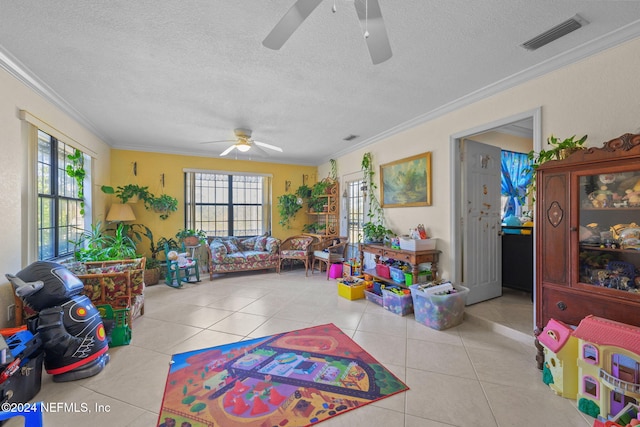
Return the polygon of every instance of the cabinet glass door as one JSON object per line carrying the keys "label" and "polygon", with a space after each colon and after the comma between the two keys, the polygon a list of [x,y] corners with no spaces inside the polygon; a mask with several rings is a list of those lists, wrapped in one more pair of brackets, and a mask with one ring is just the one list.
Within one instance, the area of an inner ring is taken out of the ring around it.
{"label": "cabinet glass door", "polygon": [[579,217],[579,282],[620,292],[638,292],[640,283],[640,170],[632,171],[591,175],[583,175],[579,177],[580,194]]}

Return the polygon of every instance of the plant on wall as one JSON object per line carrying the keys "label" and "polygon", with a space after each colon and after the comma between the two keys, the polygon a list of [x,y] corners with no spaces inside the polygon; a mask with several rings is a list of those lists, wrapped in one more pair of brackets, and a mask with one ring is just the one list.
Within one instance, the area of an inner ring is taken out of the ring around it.
{"label": "plant on wall", "polygon": [[302,203],[299,203],[298,197],[294,194],[283,194],[278,199],[278,209],[280,216],[279,224],[287,229],[290,228],[290,221],[302,207]]}
{"label": "plant on wall", "polygon": [[164,220],[167,219],[171,212],[174,212],[178,210],[178,203],[177,199],[173,197],[166,194],[161,194],[163,195],[157,197],[153,196],[149,202],[149,208],[160,214],[160,219]]}
{"label": "plant on wall", "polygon": [[153,210],[159,214],[162,220],[167,219],[170,213],[178,210],[178,203],[177,199],[171,196],[164,194],[157,196],[148,191],[148,187],[144,186],[140,186],[133,184],[129,184],[115,188],[103,185],[101,188],[105,194],[114,194],[123,204],[136,199],[143,200],[146,210]]}
{"label": "plant on wall", "polygon": [[123,204],[128,202],[131,200],[137,201],[136,198],[143,201],[146,207],[154,197],[148,190],[148,187],[144,186],[139,186],[135,184],[126,184],[128,185],[120,186],[116,187],[116,189],[110,186],[102,186],[101,188],[104,193],[109,194],[114,194]]}
{"label": "plant on wall", "polygon": [[72,162],[66,166],[66,172],[68,176],[75,179],[77,184],[77,197],[81,199],[80,204],[80,214],[84,215],[85,211],[84,209],[85,205],[84,198],[84,181],[86,174],[84,167],[84,158],[83,154],[80,150],[76,149],[73,154],[68,155],[67,158]]}
{"label": "plant on wall", "polygon": [[338,177],[337,170],[337,161],[334,159],[330,159],[330,172],[329,177],[335,181],[337,181]]}
{"label": "plant on wall", "polygon": [[385,227],[384,212],[377,198],[375,191],[378,187],[374,180],[375,172],[373,168],[373,158],[371,152],[365,152],[361,162],[361,169],[364,174],[364,187],[363,192],[365,196],[369,195],[369,208],[367,212],[368,221],[363,224],[362,231],[363,235],[360,237],[366,242],[381,242],[385,237],[394,235],[393,232]]}

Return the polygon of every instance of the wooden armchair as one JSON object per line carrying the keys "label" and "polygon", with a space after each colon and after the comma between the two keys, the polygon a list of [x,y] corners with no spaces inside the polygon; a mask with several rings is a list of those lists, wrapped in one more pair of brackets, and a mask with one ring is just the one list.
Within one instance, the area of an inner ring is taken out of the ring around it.
{"label": "wooden armchair", "polygon": [[312,268],[312,275],[315,268],[317,260],[320,272],[322,272],[322,265],[325,264],[326,268],[327,281],[329,277],[329,271],[332,264],[345,262],[348,245],[348,237],[335,237],[337,238],[327,239],[316,245],[313,255]]}
{"label": "wooden armchair", "polygon": [[316,237],[308,235],[297,235],[285,239],[281,244],[279,250],[279,256],[277,268],[277,272],[280,273],[283,260],[298,260],[303,262],[305,266],[305,277],[307,273],[313,258],[313,249],[314,245],[318,240]]}

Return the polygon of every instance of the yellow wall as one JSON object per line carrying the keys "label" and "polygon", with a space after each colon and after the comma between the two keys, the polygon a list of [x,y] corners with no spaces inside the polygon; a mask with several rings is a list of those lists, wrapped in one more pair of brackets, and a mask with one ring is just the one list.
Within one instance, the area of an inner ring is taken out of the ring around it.
{"label": "yellow wall", "polygon": [[[272,235],[279,238],[284,238],[301,232],[303,224],[308,222],[303,210],[298,212],[289,229],[285,229],[278,223],[280,219],[277,208],[277,198],[285,192],[285,181],[291,181],[289,193],[293,193],[301,185],[304,174],[315,181],[317,173],[316,167],[203,157],[186,156],[123,150],[111,150],[111,186],[115,187],[130,184],[135,184],[148,187],[153,195],[168,194],[178,199],[178,211],[171,213],[166,220],[161,220],[156,212],[145,210],[142,202],[132,205],[136,218],[135,223],[142,224],[150,228],[156,241],[161,237],[174,237],[177,231],[184,226],[184,169],[194,169],[271,174],[273,178],[272,185]],[[137,162],[137,176],[133,175],[133,162]],[[148,246],[146,240],[140,247],[146,250]],[[161,174],[164,174],[164,189],[161,185]],[[109,202],[118,202],[114,195]]]}

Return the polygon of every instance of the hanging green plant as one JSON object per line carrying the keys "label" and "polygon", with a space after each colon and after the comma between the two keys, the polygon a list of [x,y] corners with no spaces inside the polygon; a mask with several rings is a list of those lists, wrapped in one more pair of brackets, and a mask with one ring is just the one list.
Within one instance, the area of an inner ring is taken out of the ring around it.
{"label": "hanging green plant", "polygon": [[334,159],[330,159],[330,173],[329,177],[335,181],[337,181],[338,177],[337,170],[337,161]]}
{"label": "hanging green plant", "polygon": [[161,194],[163,195],[157,197],[153,197],[149,202],[149,208],[160,214],[160,219],[164,220],[168,218],[171,212],[174,212],[178,210],[178,203],[177,199],[173,197],[166,194]]}
{"label": "hanging green plant", "polygon": [[298,197],[294,194],[283,194],[278,199],[278,209],[280,216],[279,224],[287,229],[290,228],[290,221],[302,207],[302,204],[298,202]]}
{"label": "hanging green plant", "polygon": [[363,156],[361,163],[361,168],[364,174],[364,180],[365,184],[363,190],[365,197],[369,196],[369,208],[367,212],[368,221],[363,224],[361,239],[365,242],[381,242],[385,237],[394,235],[393,231],[385,228],[384,212],[377,198],[375,190],[378,188],[374,180],[375,172],[373,168],[373,160],[371,152],[366,152]]}
{"label": "hanging green plant", "polygon": [[133,199],[137,198],[145,203],[145,208],[150,209],[150,202],[154,199],[154,195],[148,191],[148,187],[139,186],[135,184],[128,184],[123,186],[119,186],[115,189],[110,186],[102,186],[101,189],[105,194],[114,194],[123,204]]}
{"label": "hanging green plant", "polygon": [[77,196],[80,200],[80,214],[84,215],[85,211],[84,192],[84,181],[86,174],[84,167],[84,158],[83,154],[79,149],[75,149],[74,153],[67,156],[67,158],[73,163],[66,165],[66,172],[68,176],[75,179],[77,184]]}

